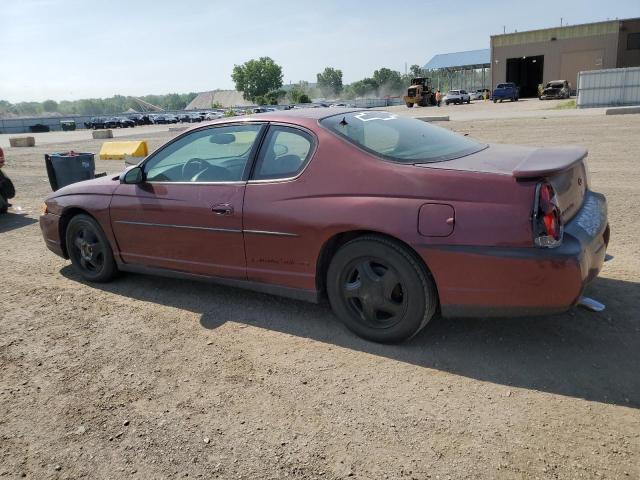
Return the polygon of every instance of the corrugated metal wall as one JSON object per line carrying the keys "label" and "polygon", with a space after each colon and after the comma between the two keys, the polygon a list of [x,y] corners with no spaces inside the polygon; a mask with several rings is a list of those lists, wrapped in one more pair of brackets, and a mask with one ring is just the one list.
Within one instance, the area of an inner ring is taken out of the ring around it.
{"label": "corrugated metal wall", "polygon": [[615,106],[640,105],[640,67],[632,67],[630,68],[625,68],[585,71],[579,73],[578,78],[578,93],[577,106],[581,108]]}

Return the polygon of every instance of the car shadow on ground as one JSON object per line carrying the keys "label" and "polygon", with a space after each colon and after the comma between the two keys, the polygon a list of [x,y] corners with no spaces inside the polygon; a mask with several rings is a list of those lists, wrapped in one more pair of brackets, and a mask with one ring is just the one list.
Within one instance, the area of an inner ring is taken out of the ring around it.
{"label": "car shadow on ground", "polygon": [[[126,274],[110,284],[90,284],[95,288],[140,300],[188,310],[201,315],[200,322],[204,328],[215,329],[229,320],[381,356],[415,365],[444,371],[484,381],[636,408],[640,408],[640,316],[636,307],[640,302],[640,283],[602,278],[596,279],[586,293],[608,304],[606,311],[598,314],[579,309],[560,315],[541,317],[490,319],[444,319],[437,317],[416,337],[400,345],[381,345],[363,340],[348,331],[335,317],[327,304],[317,305],[211,284],[131,274]],[[83,281],[68,265],[61,272],[73,281]]]}
{"label": "car shadow on ground", "polygon": [[0,233],[10,232],[9,231],[27,226],[37,222],[37,220],[26,216],[25,214],[18,214],[9,212],[4,214],[0,214]]}

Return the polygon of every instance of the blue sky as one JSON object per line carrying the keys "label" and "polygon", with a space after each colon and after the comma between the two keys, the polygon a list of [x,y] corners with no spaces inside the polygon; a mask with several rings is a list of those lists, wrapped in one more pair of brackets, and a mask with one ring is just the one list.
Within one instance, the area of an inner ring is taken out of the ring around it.
{"label": "blue sky", "polygon": [[216,88],[234,88],[230,76],[234,65],[259,56],[270,56],[283,67],[285,83],[303,80],[314,81],[316,73],[328,66],[342,69],[346,84],[372,74],[372,70],[384,66],[404,72],[405,64],[424,64],[435,54],[489,47],[489,36],[504,31],[525,30],[559,25],[561,17],[570,24],[640,16],[640,0],[593,1],[563,0],[433,2],[417,0],[292,0],[236,0],[230,1],[206,0],[0,0],[0,98],[12,101],[106,97],[114,94],[137,95],[210,90]]}

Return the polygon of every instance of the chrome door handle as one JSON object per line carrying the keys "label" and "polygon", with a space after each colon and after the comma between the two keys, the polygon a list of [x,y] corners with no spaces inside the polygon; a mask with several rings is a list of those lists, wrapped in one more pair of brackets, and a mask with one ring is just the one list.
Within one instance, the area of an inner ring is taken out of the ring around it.
{"label": "chrome door handle", "polygon": [[211,207],[211,209],[214,214],[219,215],[229,215],[233,214],[234,210],[232,205],[230,204],[217,204]]}

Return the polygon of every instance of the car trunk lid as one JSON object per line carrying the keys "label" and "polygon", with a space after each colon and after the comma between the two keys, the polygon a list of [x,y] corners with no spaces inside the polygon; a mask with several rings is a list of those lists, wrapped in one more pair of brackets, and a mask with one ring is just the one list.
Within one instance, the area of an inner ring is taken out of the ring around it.
{"label": "car trunk lid", "polygon": [[556,193],[561,213],[562,221],[566,223],[578,212],[583,202],[587,186],[587,169],[585,161],[588,152],[580,147],[546,147],[542,148],[521,146],[501,145],[492,145],[476,153],[452,160],[418,165],[422,167],[464,171],[512,176],[518,181],[545,179],[551,183]]}

